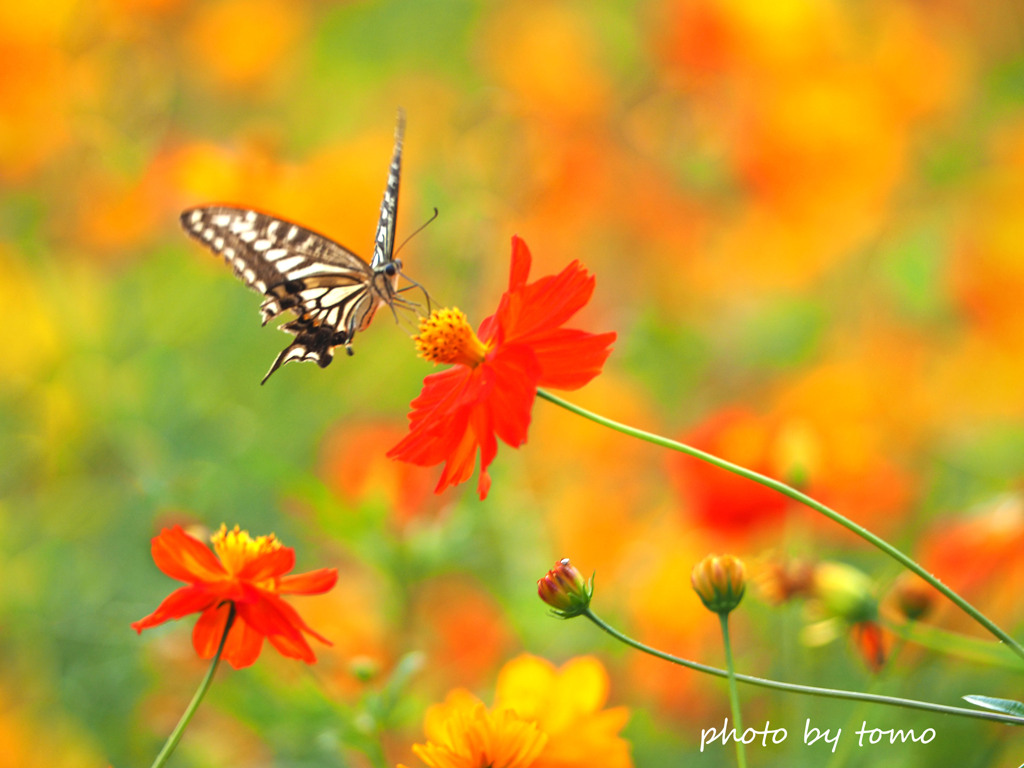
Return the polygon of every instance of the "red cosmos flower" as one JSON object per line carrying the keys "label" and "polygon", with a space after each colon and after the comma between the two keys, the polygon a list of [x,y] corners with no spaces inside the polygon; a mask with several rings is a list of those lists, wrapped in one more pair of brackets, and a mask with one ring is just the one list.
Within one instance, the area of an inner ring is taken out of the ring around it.
{"label": "red cosmos flower", "polygon": [[152,554],[158,568],[170,577],[189,583],[170,594],[153,613],[131,625],[137,632],[195,612],[202,613],[193,631],[193,644],[201,659],[213,658],[221,641],[232,603],[235,609],[235,617],[221,656],[236,669],[251,665],[260,654],[265,637],[282,655],[313,663],[316,657],[302,633],[307,634],[328,645],[332,644],[308,627],[295,610],[279,596],[285,594],[318,594],[330,590],[337,581],[337,569],[321,569],[303,574],[285,575],[295,566],[294,550],[283,546],[273,534],[254,538],[236,526],[231,532],[224,526],[211,538],[216,556],[208,547],[176,525],[162,530],[152,541]]}
{"label": "red cosmos flower", "polygon": [[486,497],[491,483],[486,469],[497,454],[497,437],[514,448],[525,442],[537,387],[577,390],[599,374],[616,338],[615,332],[596,334],[560,327],[590,301],[596,279],[576,260],[558,274],[527,283],[531,262],[530,252],[522,240],[513,236],[510,281],[495,313],[483,321],[475,335],[464,314],[457,309],[437,310],[421,323],[416,342],[421,356],[436,363],[455,363],[453,368],[425,377],[422,393],[411,404],[409,433],[386,455],[421,466],[446,463],[435,491],[466,481],[473,472],[479,448],[482,466],[477,488],[481,499]]}

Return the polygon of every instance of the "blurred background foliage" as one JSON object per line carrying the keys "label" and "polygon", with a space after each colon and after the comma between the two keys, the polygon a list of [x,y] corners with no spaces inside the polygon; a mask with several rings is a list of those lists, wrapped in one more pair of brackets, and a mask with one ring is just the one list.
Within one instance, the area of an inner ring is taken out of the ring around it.
{"label": "blurred background foliage", "polygon": [[[390,762],[408,761],[425,706],[460,684],[486,697],[501,664],[524,650],[561,662],[575,654],[597,653],[611,672],[611,705],[628,704],[635,764],[667,767],[697,753],[700,731],[725,717],[724,685],[623,651],[582,621],[555,623],[535,596],[534,582],[562,555],[597,575],[596,610],[651,645],[720,664],[715,621],[689,590],[689,568],[708,551],[851,562],[872,576],[881,597],[898,572],[883,556],[760,488],[619,436],[538,402],[525,448],[500,451],[486,503],[468,486],[434,497],[435,471],[395,464],[383,456],[403,432],[407,406],[430,367],[413,356],[410,319],[397,327],[383,314],[329,370],[289,365],[262,388],[257,384],[286,337],[258,326],[257,299],[177,229],[178,210],[219,200],[277,211],[369,255],[399,106],[408,113],[398,239],[440,209],[440,217],[401,251],[408,273],[478,321],[492,310],[507,277],[510,235],[526,238],[539,276],[579,258],[598,276],[597,294],[577,326],[620,334],[605,374],[573,399],[617,419],[672,435],[793,483],[898,543],[1020,637],[1024,506],[1017,496],[1024,453],[1024,12],[1013,0],[774,0],[328,2],[324,0],[2,0],[0,19],[0,298],[8,316],[0,331],[0,764],[49,767],[148,764],[202,675],[183,624],[136,636],[129,628],[174,586],[153,567],[147,542],[163,525],[242,525],[255,535],[273,530],[297,551],[299,570],[336,565],[341,583],[328,597],[297,602],[311,624],[336,642],[311,669],[266,653],[252,670],[223,673],[175,758],[176,766],[363,766],[365,745],[382,738]],[[869,672],[849,637],[819,648],[800,642],[807,617],[799,605],[774,606],[751,592],[733,629],[740,669],[760,675],[952,702],[966,693],[1020,698],[1020,677],[907,647],[878,678]],[[829,754],[799,742],[805,718],[850,733],[859,726],[937,728],[932,745],[850,749],[837,765],[1015,765],[1024,759],[1024,737],[1006,727],[743,690],[749,724],[788,727],[788,743],[751,752],[752,764],[822,765]],[[385,693],[400,658],[421,650],[424,666]],[[942,605],[936,622],[979,634]]]}

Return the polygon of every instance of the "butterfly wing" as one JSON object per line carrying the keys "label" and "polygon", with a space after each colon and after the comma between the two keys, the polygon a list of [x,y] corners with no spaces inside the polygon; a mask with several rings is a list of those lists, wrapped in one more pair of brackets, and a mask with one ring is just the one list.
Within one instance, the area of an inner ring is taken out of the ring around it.
{"label": "butterfly wing", "polygon": [[[375,270],[380,270],[393,260],[395,233],[405,122],[404,112],[399,109],[396,127],[394,149],[383,199],[376,233],[374,251],[370,267]],[[397,282],[397,276],[393,285]]]}
{"label": "butterfly wing", "polygon": [[291,310],[298,317],[280,327],[297,338],[279,354],[263,382],[284,363],[296,360],[311,360],[326,368],[333,358],[333,346],[344,344],[348,347],[355,332],[365,327],[379,304],[388,301],[378,290],[372,269],[360,257],[328,238],[291,222],[248,209],[225,206],[208,206],[189,209],[181,213],[181,223],[187,233],[223,258],[249,287],[265,296],[261,309],[264,324],[283,310]]}
{"label": "butterfly wing", "polygon": [[324,368],[332,361],[334,347],[344,344],[349,354],[354,333],[366,328],[382,303],[394,307],[401,264],[393,258],[405,116],[399,110],[393,155],[381,208],[371,265],[333,240],[291,222],[248,209],[225,206],[207,206],[188,209],[181,214],[181,223],[188,234],[222,257],[248,286],[265,296],[261,309],[264,324],[283,310],[291,310],[297,318],[280,326],[296,339],[278,355],[263,382],[285,362],[311,360]]}

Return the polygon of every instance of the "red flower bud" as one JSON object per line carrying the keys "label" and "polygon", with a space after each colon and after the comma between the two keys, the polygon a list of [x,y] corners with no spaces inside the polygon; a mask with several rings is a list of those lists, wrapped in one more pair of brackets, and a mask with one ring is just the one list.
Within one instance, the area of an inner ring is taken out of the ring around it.
{"label": "red flower bud", "polygon": [[547,575],[538,581],[538,593],[541,599],[550,606],[555,614],[563,618],[571,618],[585,612],[589,607],[593,592],[593,576],[588,583],[566,557],[560,561]]}

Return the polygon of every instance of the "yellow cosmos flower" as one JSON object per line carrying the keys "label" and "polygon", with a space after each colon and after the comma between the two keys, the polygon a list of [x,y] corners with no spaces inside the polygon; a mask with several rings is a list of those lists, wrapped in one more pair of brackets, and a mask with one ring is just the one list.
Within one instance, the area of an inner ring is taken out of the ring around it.
{"label": "yellow cosmos flower", "polygon": [[509,709],[489,710],[469,692],[461,689],[450,693],[444,703],[431,706],[426,713],[425,727],[428,743],[413,745],[413,752],[431,768],[532,768],[548,737],[539,731],[534,723],[522,719]]}
{"label": "yellow cosmos flower", "polygon": [[429,707],[425,720],[426,744],[413,746],[414,753],[431,768],[634,768],[628,743],[618,735],[629,715],[624,707],[605,709],[609,686],[607,673],[595,657],[582,657],[571,660],[560,668],[541,658],[524,654],[506,664],[499,674],[493,709],[488,709],[466,690],[451,691],[445,702]]}
{"label": "yellow cosmos flower", "polygon": [[541,731],[547,735],[548,742],[533,768],[633,768],[629,743],[618,734],[628,721],[628,710],[624,707],[605,708],[609,692],[608,674],[599,660],[591,656],[576,657],[558,668],[541,657],[524,654],[506,663],[499,674],[495,694],[495,708],[510,708],[526,720],[535,721]]}

